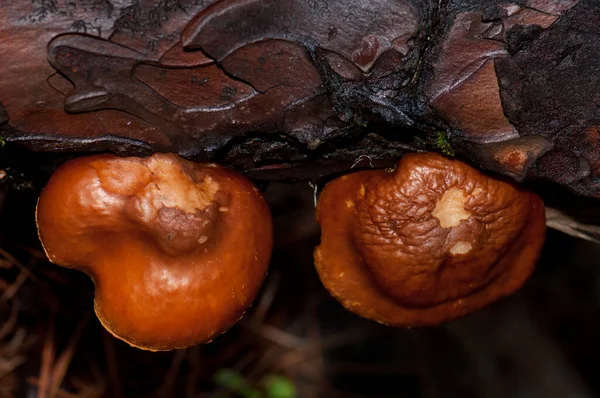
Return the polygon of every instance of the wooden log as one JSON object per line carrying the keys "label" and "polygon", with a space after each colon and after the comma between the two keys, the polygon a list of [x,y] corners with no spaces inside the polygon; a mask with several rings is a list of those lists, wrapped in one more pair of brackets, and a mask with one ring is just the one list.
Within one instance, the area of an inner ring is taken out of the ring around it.
{"label": "wooden log", "polygon": [[257,180],[312,179],[343,172],[355,167],[389,167],[406,151],[436,150],[472,161],[482,168],[518,179],[547,179],[591,197],[600,197],[600,63],[596,62],[600,47],[600,7],[593,0],[455,0],[451,1],[415,0],[135,0],[120,2],[106,0],[3,0],[0,19],[0,136],[38,151],[110,151],[138,156],[156,151],[176,152],[192,160],[213,160],[236,167]]}

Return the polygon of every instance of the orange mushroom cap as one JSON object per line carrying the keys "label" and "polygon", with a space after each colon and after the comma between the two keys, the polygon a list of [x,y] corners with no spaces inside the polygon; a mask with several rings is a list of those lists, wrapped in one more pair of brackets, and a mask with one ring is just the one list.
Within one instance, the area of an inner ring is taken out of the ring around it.
{"label": "orange mushroom cap", "polygon": [[315,252],[316,267],[325,288],[350,311],[381,323],[397,326],[426,326],[447,322],[481,308],[519,289],[532,272],[544,242],[545,230],[544,204],[539,197],[508,182],[488,176],[462,162],[431,153],[405,155],[394,170],[363,171],[341,177],[327,184],[320,196],[316,215],[322,229],[322,240]]}
{"label": "orange mushroom cap", "polygon": [[96,289],[95,308],[97,316],[108,331],[133,346],[150,350],[170,350],[209,341],[235,324],[254,300],[266,275],[272,247],[272,222],[268,207],[258,189],[246,178],[232,171],[214,164],[199,164],[184,160],[173,154],[156,154],[147,158],[122,158],[112,155],[90,156],[69,161],[57,169],[42,192],[37,209],[38,232],[47,255],[53,263],[85,271],[93,279]]}

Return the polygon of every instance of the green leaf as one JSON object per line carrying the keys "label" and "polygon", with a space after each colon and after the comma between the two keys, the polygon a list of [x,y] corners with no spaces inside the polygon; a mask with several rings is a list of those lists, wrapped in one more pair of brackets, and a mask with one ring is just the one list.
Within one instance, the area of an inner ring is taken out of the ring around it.
{"label": "green leaf", "polygon": [[214,382],[218,385],[225,388],[233,390],[237,390],[245,385],[246,381],[244,377],[236,371],[228,369],[220,369],[214,376]]}
{"label": "green leaf", "polygon": [[250,385],[244,376],[235,370],[227,369],[221,369],[213,377],[214,382],[221,387],[225,388],[238,394],[245,398],[261,398],[261,393],[250,386]]}
{"label": "green leaf", "polygon": [[273,374],[269,374],[264,376],[260,384],[264,387],[265,396],[268,398],[296,398],[297,396],[296,388],[293,382],[289,379],[283,376]]}

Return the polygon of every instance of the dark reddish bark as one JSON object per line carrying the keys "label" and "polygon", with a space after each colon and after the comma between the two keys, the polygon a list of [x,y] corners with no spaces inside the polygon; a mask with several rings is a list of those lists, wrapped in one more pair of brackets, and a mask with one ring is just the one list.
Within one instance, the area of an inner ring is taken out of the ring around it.
{"label": "dark reddish bark", "polygon": [[0,60],[4,68],[0,77],[0,132],[6,139],[42,151],[112,151],[122,154],[145,154],[155,151],[174,151],[193,160],[210,159],[231,165],[258,179],[311,179],[359,167],[386,167],[407,151],[441,149],[447,138],[457,155],[515,179],[540,178],[560,183],[588,196],[600,197],[600,107],[600,65],[595,58],[600,49],[600,7],[590,0],[512,0],[512,4],[498,0],[372,0],[368,2],[355,0],[154,0],[113,3],[108,0],[34,0],[30,2],[4,0],[0,17]]}

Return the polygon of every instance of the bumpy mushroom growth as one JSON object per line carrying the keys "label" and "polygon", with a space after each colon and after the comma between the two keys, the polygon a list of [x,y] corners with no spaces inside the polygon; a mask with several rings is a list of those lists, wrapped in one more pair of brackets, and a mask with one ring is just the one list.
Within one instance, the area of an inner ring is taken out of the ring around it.
{"label": "bumpy mushroom growth", "polygon": [[170,154],[157,154],[147,158],[122,158],[112,155],[98,155],[71,160],[58,168],[44,189],[38,202],[37,219],[39,235],[47,255],[52,262],[67,267],[79,269],[90,275],[96,286],[95,310],[98,317],[108,331],[133,346],[150,350],[169,350],[209,341],[226,330],[239,320],[254,299],[266,274],[272,248],[272,224],[269,209],[257,188],[243,176],[214,164],[197,164]]}
{"label": "bumpy mushroom growth", "polygon": [[544,204],[539,197],[508,182],[490,177],[457,160],[450,160],[434,153],[405,155],[394,171],[364,171],[341,177],[328,184],[320,195],[316,216],[322,228],[322,240],[315,252],[316,267],[325,286],[348,310],[367,318],[386,324],[398,326],[418,326],[433,325],[452,320],[485,306],[518,289],[532,272],[543,245],[545,230]]}

